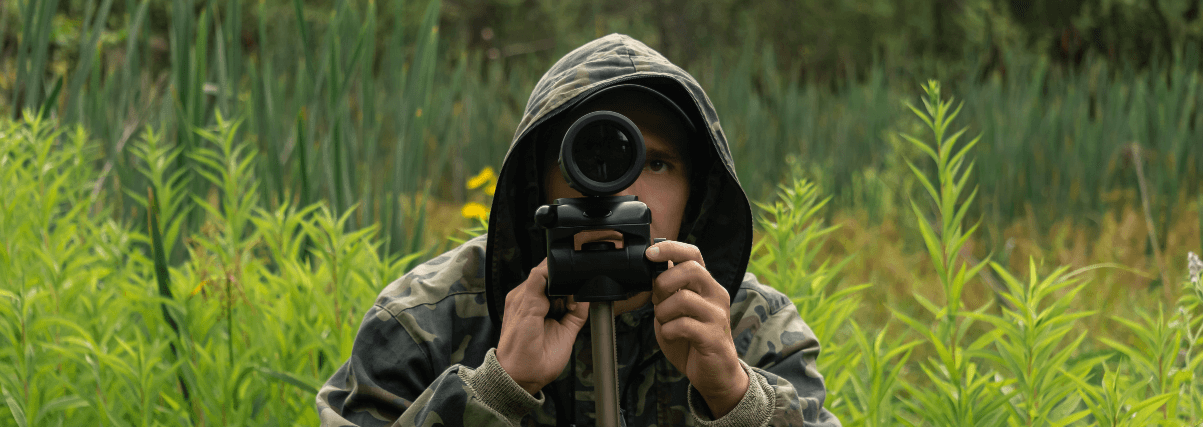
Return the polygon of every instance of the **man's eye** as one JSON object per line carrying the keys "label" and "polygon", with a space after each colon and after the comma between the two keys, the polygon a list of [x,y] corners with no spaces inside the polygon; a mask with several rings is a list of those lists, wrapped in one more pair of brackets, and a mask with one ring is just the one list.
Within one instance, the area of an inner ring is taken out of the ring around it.
{"label": "man's eye", "polygon": [[666,172],[669,168],[669,164],[666,162],[658,160],[649,160],[645,165],[645,169],[654,172]]}

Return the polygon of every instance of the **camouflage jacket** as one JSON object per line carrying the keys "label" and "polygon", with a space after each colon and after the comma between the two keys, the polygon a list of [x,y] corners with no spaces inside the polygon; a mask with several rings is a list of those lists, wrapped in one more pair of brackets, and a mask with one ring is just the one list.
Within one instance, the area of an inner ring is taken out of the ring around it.
{"label": "camouflage jacket", "polygon": [[661,352],[654,335],[652,305],[617,316],[620,404],[626,426],[670,425],[839,425],[839,421],[822,407],[827,391],[814,363],[820,346],[788,298],[745,272],[752,245],[752,214],[749,202],[737,178],[728,142],[715,109],[697,80],[644,43],[614,33],[569,52],[547,71],[533,90],[500,171],[489,220],[489,233],[419,266],[384,289],[364,319],[349,358],[319,391],[316,404],[324,425],[592,425],[594,408],[591,337],[588,324],[578,335],[569,364],[559,378],[533,397],[517,385],[498,363],[495,355],[506,296],[547,255],[544,231],[533,222],[533,212],[546,201],[544,160],[557,137],[554,124],[562,115],[599,90],[619,84],[637,84],[659,92],[681,108],[689,121],[699,124],[682,145],[690,159],[690,192],[676,240],[698,246],[708,271],[731,297],[732,336],[751,383],[743,400],[725,416],[714,421],[697,393]]}
{"label": "camouflage jacket", "polygon": [[[592,356],[590,329],[586,324],[577,339],[572,360],[562,375],[534,397],[512,381],[496,361],[492,339],[499,333],[499,325],[492,321],[485,305],[484,238],[477,238],[420,266],[386,288],[364,318],[350,358],[319,391],[317,403],[323,426],[407,426],[566,425],[562,419],[579,426],[592,425],[594,414]],[[686,425],[773,426],[840,425],[822,405],[825,395],[822,378],[814,367],[819,345],[789,299],[773,288],[758,283],[754,275],[746,274],[731,308],[732,332],[738,353],[752,381],[746,396],[728,415],[715,421],[686,378],[661,354],[654,335],[652,305],[616,316],[616,327],[620,404],[626,426],[667,426]]]}

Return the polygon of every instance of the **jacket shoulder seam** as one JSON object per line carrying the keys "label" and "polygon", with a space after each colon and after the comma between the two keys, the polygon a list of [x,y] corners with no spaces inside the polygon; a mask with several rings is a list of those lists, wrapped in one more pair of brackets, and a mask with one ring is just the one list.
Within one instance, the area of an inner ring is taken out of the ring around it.
{"label": "jacket shoulder seam", "polygon": [[[397,317],[396,313],[393,312],[380,304],[375,304],[375,307],[389,314],[389,315],[409,336],[416,344],[417,338]],[[434,366],[432,358],[423,347],[422,345],[415,345],[422,353],[427,363],[427,366]]]}
{"label": "jacket shoulder seam", "polygon": [[[469,291],[459,291],[448,293],[444,295],[436,300],[427,302],[420,302],[412,304],[408,304],[397,310],[390,309],[389,306],[393,304],[377,302],[375,305],[386,311],[395,318],[401,313],[421,306],[436,305],[451,297],[461,295],[482,294],[486,292],[483,290],[471,290]],[[395,299],[391,299],[388,301],[395,301]]]}

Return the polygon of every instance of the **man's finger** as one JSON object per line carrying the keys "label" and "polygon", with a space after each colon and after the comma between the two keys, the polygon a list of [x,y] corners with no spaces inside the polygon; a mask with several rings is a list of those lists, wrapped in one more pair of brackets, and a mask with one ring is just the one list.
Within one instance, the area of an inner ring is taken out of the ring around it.
{"label": "man's finger", "polygon": [[706,342],[708,337],[706,325],[696,319],[688,317],[681,317],[661,325],[660,332],[660,336],[667,341],[672,341],[685,340],[694,343],[701,343]]}
{"label": "man's finger", "polygon": [[680,264],[689,261],[696,261],[704,267],[705,263],[699,248],[693,245],[681,242],[668,240],[656,244],[650,247],[646,250],[645,255],[649,261],[660,262],[671,261],[676,264]]}
{"label": "man's finger", "polygon": [[717,322],[728,323],[721,311],[715,309],[713,305],[701,296],[689,290],[684,290],[673,295],[655,306],[655,318],[660,324],[665,324],[682,317],[690,317],[707,324]]}
{"label": "man's finger", "polygon": [[682,290],[688,289],[706,298],[713,298],[717,291],[715,287],[720,288],[706,269],[696,262],[691,261],[676,265],[659,275],[653,282],[653,303],[658,304],[672,295]]}

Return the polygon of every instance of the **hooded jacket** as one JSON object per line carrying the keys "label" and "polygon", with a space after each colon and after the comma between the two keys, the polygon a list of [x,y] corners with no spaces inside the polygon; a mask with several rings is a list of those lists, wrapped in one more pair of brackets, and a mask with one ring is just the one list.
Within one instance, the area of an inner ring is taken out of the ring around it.
{"label": "hooded jacket", "polygon": [[533,90],[498,177],[487,236],[478,237],[419,266],[385,288],[365,316],[348,360],[317,393],[317,410],[324,426],[431,425],[594,425],[592,346],[588,325],[578,335],[570,362],[558,379],[533,396],[516,384],[498,363],[495,353],[506,296],[545,256],[544,231],[533,222],[533,211],[545,202],[541,165],[550,123],[596,91],[619,84],[640,84],[667,96],[701,126],[685,147],[692,160],[691,192],[677,240],[699,246],[709,272],[732,295],[731,328],[736,348],[750,381],[747,394],[729,414],[715,420],[698,393],[660,351],[653,328],[654,310],[651,304],[615,317],[621,416],[624,425],[839,426],[839,421],[822,406],[827,392],[815,364],[820,345],[787,296],[758,282],[746,269],[752,241],[752,218],[748,200],[738,181],[725,134],[720,127],[716,111],[695,79],[646,45],[627,36],[612,34],[584,45],[563,57],[545,74]]}

